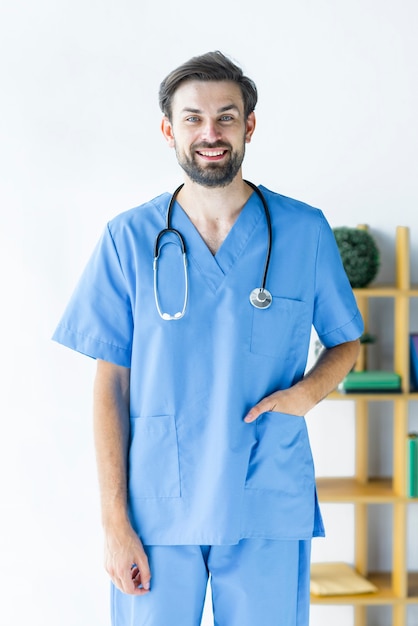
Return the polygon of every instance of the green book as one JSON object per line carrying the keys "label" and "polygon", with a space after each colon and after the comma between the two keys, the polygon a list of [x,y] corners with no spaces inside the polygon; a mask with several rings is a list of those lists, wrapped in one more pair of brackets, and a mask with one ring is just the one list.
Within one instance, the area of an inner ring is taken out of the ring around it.
{"label": "green book", "polygon": [[407,440],[407,456],[408,486],[408,496],[414,498],[418,497],[418,433],[409,433]]}
{"label": "green book", "polygon": [[396,372],[375,370],[377,371],[368,370],[364,371],[353,371],[348,373],[339,386],[339,390],[346,392],[396,392],[401,390],[401,378]]}

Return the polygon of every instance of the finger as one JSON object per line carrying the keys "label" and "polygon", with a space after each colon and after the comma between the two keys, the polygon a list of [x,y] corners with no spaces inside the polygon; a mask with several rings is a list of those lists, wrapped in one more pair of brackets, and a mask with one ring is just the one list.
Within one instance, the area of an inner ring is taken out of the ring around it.
{"label": "finger", "polygon": [[139,569],[137,565],[134,562],[131,567],[131,574],[132,580],[135,580],[137,577],[139,573]]}
{"label": "finger", "polygon": [[260,415],[268,411],[271,411],[274,404],[272,401],[267,398],[265,398],[255,405],[247,414],[244,419],[245,422],[248,423],[254,422]]}
{"label": "finger", "polygon": [[132,572],[127,573],[113,579],[114,584],[120,589],[123,593],[131,595],[142,595],[149,592],[149,588],[145,588],[141,580],[141,575],[139,571],[140,570],[136,570],[136,576],[132,578]]}
{"label": "finger", "polygon": [[135,588],[145,589],[147,591],[149,590],[149,586],[148,584],[146,589],[143,583],[141,572],[136,564],[131,565],[131,575]]}
{"label": "finger", "polygon": [[136,587],[145,591],[149,591],[150,587],[151,574],[149,566],[148,559],[145,552],[142,548],[137,556],[137,562],[133,563],[131,567],[131,575],[133,582]]}
{"label": "finger", "polygon": [[[126,565],[116,569],[112,568],[109,572],[113,583],[119,590],[126,594],[135,595],[142,595],[148,592],[150,588],[149,582],[151,577],[149,573],[143,581],[141,577],[141,571],[136,563],[132,563],[130,566]],[[146,566],[146,570],[149,572],[148,566]]]}
{"label": "finger", "polygon": [[248,423],[252,423],[253,422],[258,418],[261,413],[261,412],[258,405],[257,405],[251,409],[247,414],[244,419],[244,422]]}
{"label": "finger", "polygon": [[140,574],[139,570],[137,576],[133,579],[134,589],[143,593],[149,592],[150,590],[150,581],[142,581],[141,572]]}
{"label": "finger", "polygon": [[138,561],[137,571],[135,579],[136,583],[139,581],[139,585],[143,590],[148,591],[150,590],[151,574],[147,557],[146,557],[145,552]]}

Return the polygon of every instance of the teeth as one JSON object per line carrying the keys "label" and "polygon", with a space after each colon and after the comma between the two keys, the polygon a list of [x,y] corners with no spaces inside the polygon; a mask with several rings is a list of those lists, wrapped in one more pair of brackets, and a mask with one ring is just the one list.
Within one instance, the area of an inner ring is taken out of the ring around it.
{"label": "teeth", "polygon": [[206,151],[200,151],[200,154],[203,156],[211,157],[216,156],[220,156],[224,154],[224,151],[222,150],[220,151],[214,151],[216,152],[210,151],[212,152]]}

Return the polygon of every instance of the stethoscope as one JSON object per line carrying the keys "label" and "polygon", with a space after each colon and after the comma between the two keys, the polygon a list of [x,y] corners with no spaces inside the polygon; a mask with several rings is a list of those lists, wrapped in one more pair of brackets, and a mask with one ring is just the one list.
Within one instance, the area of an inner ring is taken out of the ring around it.
{"label": "stethoscope", "polygon": [[[166,221],[166,227],[158,233],[154,246],[154,259],[153,263],[154,281],[154,292],[156,308],[161,318],[168,321],[181,319],[185,313],[187,305],[189,286],[186,251],[185,241],[181,233],[171,226],[171,218],[172,208],[179,192],[183,188],[183,183],[173,193],[168,206]],[[164,244],[161,244],[161,238],[170,233],[174,234],[177,238],[180,245],[183,262],[184,280],[184,297],[182,310],[177,312],[173,315],[165,312],[162,312],[158,295],[158,262],[161,250]],[[258,309],[268,309],[272,303],[272,294],[265,288],[270,261],[272,242],[272,229],[270,215],[267,203],[262,193],[258,187],[245,179],[245,182],[255,191],[262,202],[264,208],[268,232],[266,256],[261,286],[252,290],[249,296],[249,300],[254,307]]]}

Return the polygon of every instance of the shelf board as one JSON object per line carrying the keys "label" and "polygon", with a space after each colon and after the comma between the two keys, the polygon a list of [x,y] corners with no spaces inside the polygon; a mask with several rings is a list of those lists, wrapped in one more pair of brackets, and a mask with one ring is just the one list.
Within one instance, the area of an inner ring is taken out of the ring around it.
{"label": "shelf board", "polygon": [[407,289],[400,289],[392,285],[375,285],[370,287],[362,288],[357,288],[353,289],[354,294],[359,297],[395,297],[401,295],[408,297],[418,297],[418,286],[414,285]]}
{"label": "shelf board", "polygon": [[403,398],[409,400],[418,400],[418,391],[412,391],[408,393],[398,392],[393,392],[389,393],[379,392],[370,393],[366,392],[356,393],[351,392],[345,393],[335,390],[326,397],[327,400],[334,400],[353,401],[357,400],[378,401],[395,401],[396,399]]}
{"label": "shelf board", "polygon": [[367,577],[379,590],[374,593],[351,595],[321,596],[311,595],[311,604],[334,605],[392,605],[401,603],[414,604],[418,604],[418,572],[409,573],[408,578],[408,598],[402,598],[396,595],[391,586],[392,582],[391,573],[370,573]]}
{"label": "shelf board", "polygon": [[406,498],[395,493],[392,486],[392,479],[388,478],[371,479],[366,483],[362,483],[356,480],[355,477],[319,477],[316,482],[319,500],[322,502],[328,502],[337,503],[346,502],[354,503],[358,502],[371,503],[391,503],[405,500]]}

